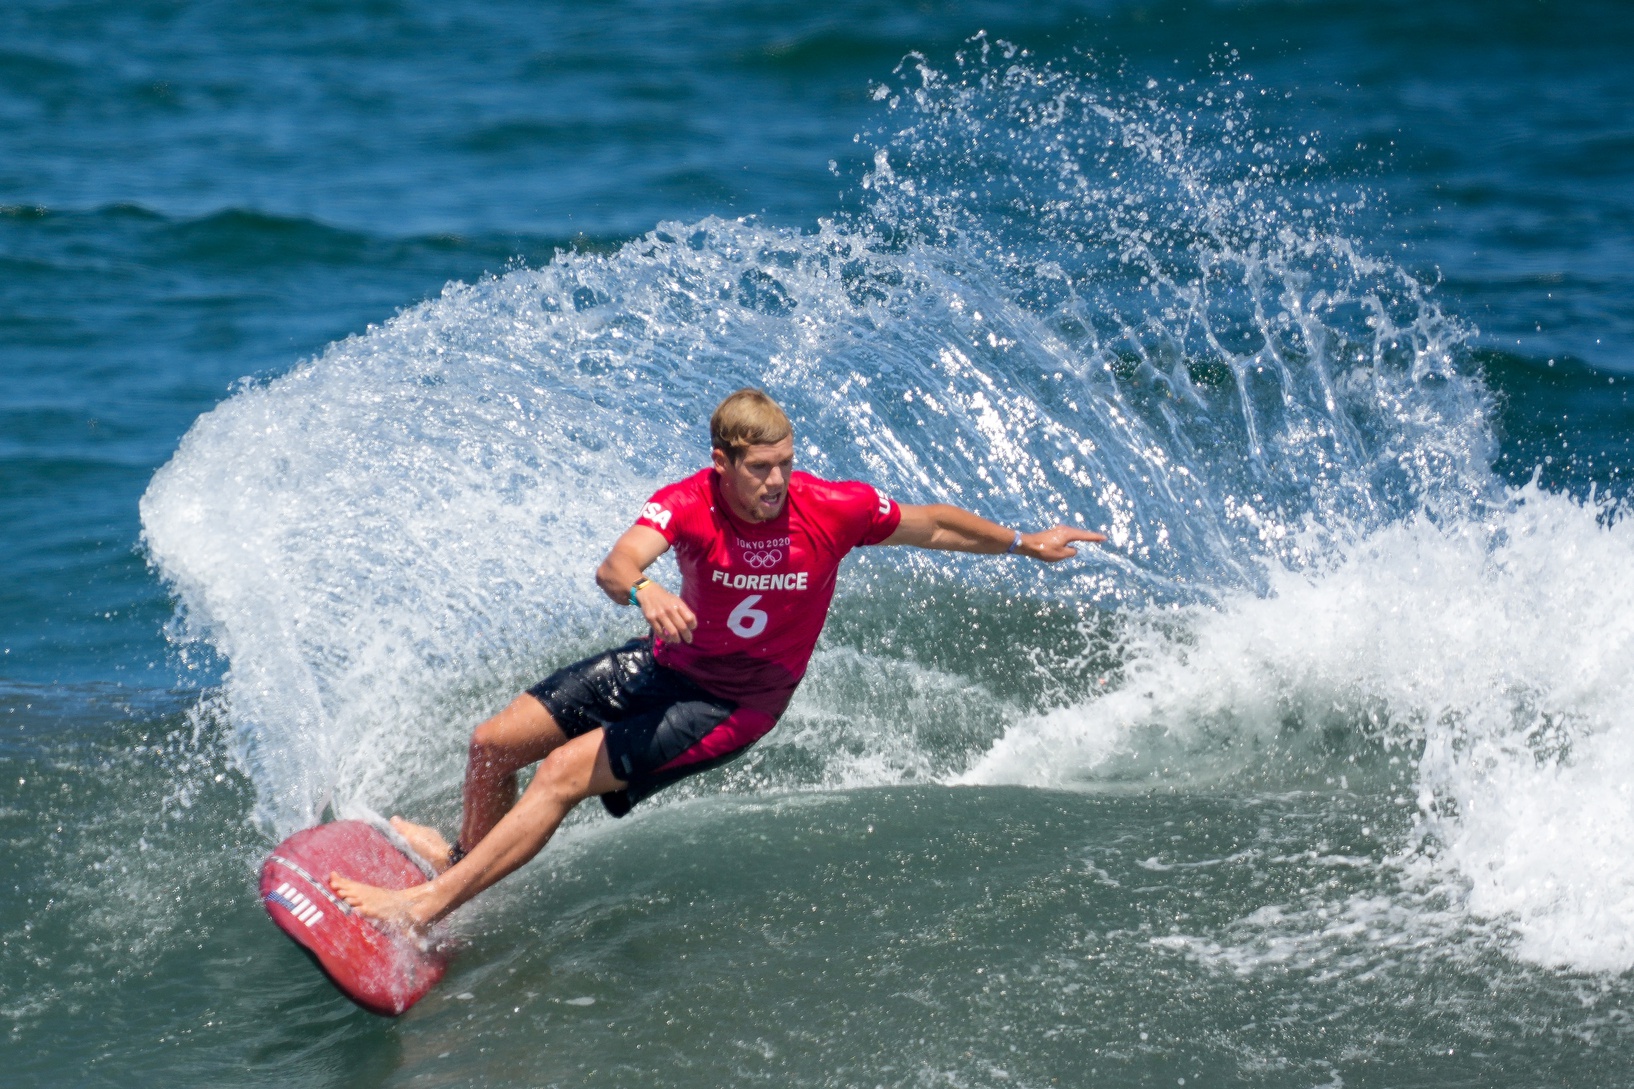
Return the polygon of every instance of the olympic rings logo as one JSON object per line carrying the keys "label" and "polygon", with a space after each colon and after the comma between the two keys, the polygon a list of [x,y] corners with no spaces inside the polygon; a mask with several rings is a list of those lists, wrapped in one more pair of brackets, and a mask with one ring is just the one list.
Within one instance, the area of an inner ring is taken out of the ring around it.
{"label": "olympic rings logo", "polygon": [[743,553],[743,559],[751,568],[758,569],[772,568],[783,560],[783,553],[781,549],[771,549],[763,551]]}

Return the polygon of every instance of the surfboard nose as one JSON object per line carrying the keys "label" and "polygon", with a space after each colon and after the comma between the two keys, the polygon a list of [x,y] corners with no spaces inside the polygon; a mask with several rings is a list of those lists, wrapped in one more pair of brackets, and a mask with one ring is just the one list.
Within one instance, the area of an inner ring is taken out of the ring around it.
{"label": "surfboard nose", "polygon": [[437,948],[423,949],[411,940],[385,932],[346,905],[329,889],[326,876],[333,872],[382,888],[401,889],[424,882],[424,872],[374,827],[359,821],[339,821],[303,830],[280,843],[264,862],[260,877],[261,902],[275,924],[314,960],[334,985],[358,1006],[385,1016],[401,1015],[440,982],[448,959]]}

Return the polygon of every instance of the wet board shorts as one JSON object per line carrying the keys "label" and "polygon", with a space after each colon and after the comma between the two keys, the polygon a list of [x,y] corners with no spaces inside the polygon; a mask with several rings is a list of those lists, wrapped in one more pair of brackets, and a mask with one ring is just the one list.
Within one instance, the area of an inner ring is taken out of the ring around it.
{"label": "wet board shorts", "polygon": [[616,817],[623,817],[640,800],[686,777],[717,767],[741,755],[774,725],[777,718],[711,695],[683,674],[659,664],[654,657],[650,638],[641,638],[560,669],[526,691],[541,702],[570,739],[602,727],[613,773],[627,784],[624,789],[600,796],[605,808]]}

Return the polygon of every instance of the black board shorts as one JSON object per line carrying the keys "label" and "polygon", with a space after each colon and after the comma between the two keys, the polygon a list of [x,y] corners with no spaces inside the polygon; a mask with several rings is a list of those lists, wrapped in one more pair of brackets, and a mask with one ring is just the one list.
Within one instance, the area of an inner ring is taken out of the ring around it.
{"label": "black board shorts", "polygon": [[752,741],[719,754],[705,740],[711,733],[728,725],[738,705],[706,692],[691,679],[656,662],[650,637],[637,639],[558,670],[526,691],[541,702],[570,739],[602,727],[613,773],[627,784],[622,790],[600,796],[609,813],[621,818],[640,800],[684,778],[724,764],[745,752]]}

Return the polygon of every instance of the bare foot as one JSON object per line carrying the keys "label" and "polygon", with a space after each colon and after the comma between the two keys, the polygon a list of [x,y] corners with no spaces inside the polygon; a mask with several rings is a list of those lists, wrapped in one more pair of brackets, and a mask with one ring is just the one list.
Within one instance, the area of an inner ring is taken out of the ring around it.
{"label": "bare foot", "polygon": [[393,816],[390,821],[392,827],[418,855],[429,864],[437,875],[450,868],[450,844],[435,828],[410,822],[399,816]]}
{"label": "bare foot", "polygon": [[329,885],[339,898],[363,916],[389,929],[424,938],[429,926],[413,911],[419,898],[416,894],[427,886],[423,885],[401,890],[382,889],[332,872],[329,876]]}

